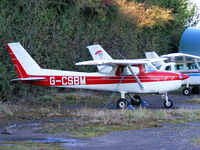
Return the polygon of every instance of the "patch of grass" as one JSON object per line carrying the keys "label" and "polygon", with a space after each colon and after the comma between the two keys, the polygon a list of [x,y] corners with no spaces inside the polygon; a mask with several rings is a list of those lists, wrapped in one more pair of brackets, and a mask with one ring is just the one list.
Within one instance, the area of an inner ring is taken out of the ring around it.
{"label": "patch of grass", "polygon": [[[176,119],[178,120],[167,121],[169,123],[186,123],[187,121],[183,119]],[[166,122],[166,121],[162,121],[165,122]]]}
{"label": "patch of grass", "polygon": [[198,120],[200,119],[200,110],[196,110],[186,109],[180,109],[176,110],[170,110],[169,113],[170,114],[173,116],[180,116],[183,118],[181,120],[193,121]]}
{"label": "patch of grass", "polygon": [[50,123],[46,123],[40,131],[41,132],[55,133],[64,132],[70,133],[72,135],[69,137],[79,137],[77,138],[84,137],[98,136],[112,131],[127,130],[131,130],[144,128],[155,127],[159,127],[156,123],[162,120],[171,120],[172,117],[165,111],[161,110],[154,111],[146,109],[140,109],[132,111],[128,110],[108,110],[86,109],[87,108],[69,112],[73,118],[72,120],[66,120],[62,122]]}
{"label": "patch of grass", "polygon": [[200,98],[192,98],[194,99],[185,100],[185,102],[195,104],[200,104]]}
{"label": "patch of grass", "polygon": [[4,103],[0,102],[0,114],[3,114],[7,116],[13,116],[13,111],[11,107],[13,107],[11,105]]}
{"label": "patch of grass", "polygon": [[131,123],[142,123],[155,121],[162,120],[171,120],[171,115],[166,112],[168,111],[161,110],[157,110],[153,111],[148,109],[144,109],[140,108],[140,109],[132,111],[128,110],[107,110],[87,109],[81,109],[71,112],[71,115],[74,116],[78,117],[78,118],[80,125],[89,125],[91,124],[106,125],[110,126],[115,125],[127,125]]}
{"label": "patch of grass", "polygon": [[69,137],[76,138],[85,138],[89,137],[100,136],[105,134],[109,132],[115,131],[130,130],[139,129],[137,128],[142,127],[138,125],[136,126],[94,126],[96,127],[90,126],[82,127],[75,129],[77,130],[72,132],[73,135]]}
{"label": "patch of grass", "polygon": [[5,150],[31,150],[29,149],[34,150],[64,150],[64,148],[59,145],[61,144],[57,143],[37,143],[29,141],[21,142],[14,141],[16,142],[7,141],[9,142],[0,142],[0,149]]}
{"label": "patch of grass", "polygon": [[49,95],[45,95],[40,97],[35,101],[32,103],[37,104],[39,104],[44,106],[57,107],[69,106],[76,105],[84,105],[84,104],[88,106],[98,106],[98,105],[103,103],[102,98],[103,100],[102,95],[98,95],[96,92],[92,92],[90,91],[86,92],[78,91],[80,92],[72,93],[61,93]]}
{"label": "patch of grass", "polygon": [[191,142],[199,145],[200,143],[200,138],[195,138],[191,139]]}

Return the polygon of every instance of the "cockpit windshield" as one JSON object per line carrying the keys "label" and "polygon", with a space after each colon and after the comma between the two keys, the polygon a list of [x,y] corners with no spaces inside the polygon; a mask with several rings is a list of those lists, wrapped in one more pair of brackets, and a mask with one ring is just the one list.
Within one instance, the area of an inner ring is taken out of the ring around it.
{"label": "cockpit windshield", "polygon": [[144,71],[145,73],[152,72],[157,70],[151,63],[147,63],[143,65]]}
{"label": "cockpit windshield", "polygon": [[[142,67],[145,73],[147,73],[152,72],[157,70],[151,63],[147,63],[143,65],[142,66]],[[140,71],[139,66],[131,66],[131,68],[133,71],[134,72],[138,75],[139,73],[140,75]],[[125,67],[123,70],[122,74],[127,75],[131,75],[132,74],[130,70],[129,71],[128,67]]]}

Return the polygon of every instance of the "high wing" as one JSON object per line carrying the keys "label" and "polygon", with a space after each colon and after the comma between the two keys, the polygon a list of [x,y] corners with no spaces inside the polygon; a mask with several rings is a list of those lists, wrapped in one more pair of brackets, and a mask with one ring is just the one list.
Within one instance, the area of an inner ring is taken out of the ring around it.
{"label": "high wing", "polygon": [[144,64],[148,63],[146,61],[136,60],[95,60],[91,61],[85,61],[77,63],[75,64],[78,65],[108,65],[112,66],[119,65],[124,66],[131,65]]}
{"label": "high wing", "polygon": [[193,55],[182,53],[172,53],[170,54],[163,55],[160,57],[164,58],[168,58],[172,57],[170,58],[181,57],[189,57],[195,59],[200,59],[200,57],[195,55]]}
{"label": "high wing", "polygon": [[[148,65],[148,67],[154,70],[156,70],[156,68],[152,65],[150,61],[156,61],[154,60],[159,61],[156,59],[152,59],[149,61],[148,61],[145,59],[134,59],[132,60],[99,60],[87,61],[76,63],[76,65],[100,65],[117,66],[122,66],[127,67],[133,76],[136,80],[141,89],[144,89],[144,87],[139,79],[137,75],[134,71],[131,66],[133,65],[146,64]],[[160,58],[159,59],[160,61]]]}
{"label": "high wing", "polygon": [[167,58],[155,58],[153,59],[135,59],[119,60],[99,60],[85,61],[76,63],[76,65],[108,65],[113,66],[117,65],[126,66],[132,65],[145,64],[152,64],[150,63],[162,60],[164,60]]}

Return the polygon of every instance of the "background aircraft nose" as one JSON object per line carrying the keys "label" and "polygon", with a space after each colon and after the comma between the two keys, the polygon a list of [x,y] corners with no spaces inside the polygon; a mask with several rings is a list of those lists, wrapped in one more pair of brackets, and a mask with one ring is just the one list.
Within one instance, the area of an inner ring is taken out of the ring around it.
{"label": "background aircraft nose", "polygon": [[189,76],[184,74],[180,74],[179,77],[179,79],[184,80],[188,78],[189,78]]}

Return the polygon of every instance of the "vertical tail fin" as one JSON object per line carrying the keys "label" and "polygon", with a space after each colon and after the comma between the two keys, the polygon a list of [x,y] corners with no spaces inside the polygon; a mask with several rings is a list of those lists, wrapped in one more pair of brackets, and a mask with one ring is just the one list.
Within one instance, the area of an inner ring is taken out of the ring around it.
{"label": "vertical tail fin", "polygon": [[22,46],[19,42],[15,43],[7,43],[7,45],[6,45],[11,58],[14,65],[15,69],[17,73],[18,78],[26,78],[30,76],[28,75],[33,75],[40,72],[41,68],[39,66],[27,52]]}
{"label": "vertical tail fin", "polygon": [[[90,53],[92,56],[94,60],[113,60],[111,56],[99,45],[93,45],[86,47],[89,49]],[[99,71],[104,73],[108,73],[110,72],[112,68],[108,66],[97,66],[97,67]]]}

